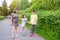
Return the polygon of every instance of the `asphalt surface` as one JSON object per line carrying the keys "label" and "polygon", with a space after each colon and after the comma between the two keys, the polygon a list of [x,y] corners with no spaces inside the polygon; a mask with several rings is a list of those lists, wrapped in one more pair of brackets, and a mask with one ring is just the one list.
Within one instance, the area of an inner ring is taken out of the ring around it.
{"label": "asphalt surface", "polygon": [[9,19],[5,19],[5,20],[0,21],[0,40],[45,40],[43,38],[35,34],[35,36],[31,37],[29,37],[30,32],[31,31],[26,28],[25,29],[24,37],[22,34],[21,31],[20,23],[18,28],[19,32],[18,36],[19,35],[17,38],[13,39],[11,37],[12,27],[11,29],[10,20]]}

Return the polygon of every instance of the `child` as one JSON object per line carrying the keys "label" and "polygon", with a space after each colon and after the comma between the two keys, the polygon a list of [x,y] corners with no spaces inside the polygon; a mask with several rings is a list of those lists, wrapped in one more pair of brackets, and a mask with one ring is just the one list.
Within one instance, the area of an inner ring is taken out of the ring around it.
{"label": "child", "polygon": [[23,22],[21,24],[22,30],[22,34],[24,34],[24,31],[25,25],[27,21],[26,15],[24,14],[23,13],[22,18],[19,19]]}
{"label": "child", "polygon": [[30,22],[27,23],[31,24],[31,34],[29,35],[30,37],[34,36],[34,29],[37,24],[37,19],[38,21],[37,15],[36,15],[34,10],[33,10],[30,18]]}

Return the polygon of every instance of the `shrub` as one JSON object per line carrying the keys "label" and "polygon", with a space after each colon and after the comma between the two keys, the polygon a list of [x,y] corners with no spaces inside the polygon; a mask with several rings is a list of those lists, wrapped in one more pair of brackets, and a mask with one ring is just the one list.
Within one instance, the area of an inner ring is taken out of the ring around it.
{"label": "shrub", "polygon": [[42,12],[38,13],[41,15],[38,15],[39,21],[38,19],[38,24],[35,30],[35,32],[41,36],[45,37],[46,39],[47,40],[58,40],[59,39],[58,35],[59,37],[60,24],[60,12],[59,14],[56,10],[55,12],[50,11],[46,11],[44,12],[40,13]]}

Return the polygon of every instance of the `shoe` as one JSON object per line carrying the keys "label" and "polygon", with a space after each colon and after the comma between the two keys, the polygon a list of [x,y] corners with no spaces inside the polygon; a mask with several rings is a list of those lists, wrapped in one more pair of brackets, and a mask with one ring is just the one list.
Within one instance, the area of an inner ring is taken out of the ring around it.
{"label": "shoe", "polygon": [[29,36],[31,37],[35,35],[36,34],[30,34]]}
{"label": "shoe", "polygon": [[22,36],[24,33],[25,32],[22,32]]}
{"label": "shoe", "polygon": [[35,36],[35,34],[32,34],[32,36]]}
{"label": "shoe", "polygon": [[12,36],[12,40],[13,39],[16,37]]}
{"label": "shoe", "polygon": [[31,34],[28,36],[32,37],[34,35]]}
{"label": "shoe", "polygon": [[18,35],[15,35],[15,37],[18,37]]}

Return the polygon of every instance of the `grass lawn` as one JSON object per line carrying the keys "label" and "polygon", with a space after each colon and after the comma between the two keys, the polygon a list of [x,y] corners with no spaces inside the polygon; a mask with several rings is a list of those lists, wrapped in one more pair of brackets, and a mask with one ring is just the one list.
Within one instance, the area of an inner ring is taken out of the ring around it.
{"label": "grass lawn", "polygon": [[3,20],[4,18],[4,16],[0,16],[0,20]]}

